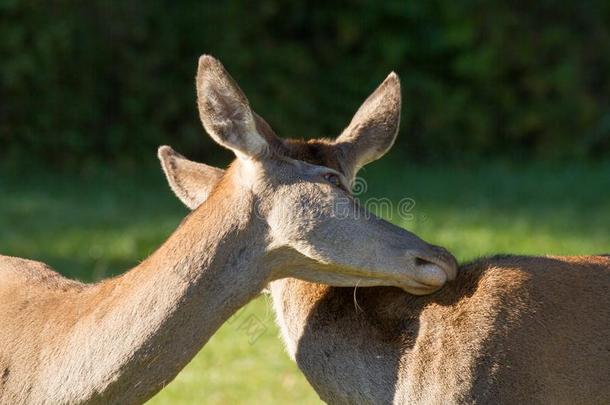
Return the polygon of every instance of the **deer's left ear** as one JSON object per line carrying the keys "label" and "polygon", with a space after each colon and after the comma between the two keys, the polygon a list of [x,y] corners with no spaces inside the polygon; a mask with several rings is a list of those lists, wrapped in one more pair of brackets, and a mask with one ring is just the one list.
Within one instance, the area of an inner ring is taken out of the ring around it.
{"label": "deer's left ear", "polygon": [[400,80],[393,71],[382,83],[365,101],[357,111],[349,125],[336,140],[336,144],[340,149],[345,168],[353,175],[363,166],[381,157],[390,149],[394,142],[399,128],[401,107],[401,93]]}
{"label": "deer's left ear", "polygon": [[225,172],[221,169],[191,161],[176,152],[170,146],[161,146],[158,151],[158,155],[164,172],[171,188],[179,199],[188,207],[192,210],[196,208],[204,202],[209,196],[212,190]]}

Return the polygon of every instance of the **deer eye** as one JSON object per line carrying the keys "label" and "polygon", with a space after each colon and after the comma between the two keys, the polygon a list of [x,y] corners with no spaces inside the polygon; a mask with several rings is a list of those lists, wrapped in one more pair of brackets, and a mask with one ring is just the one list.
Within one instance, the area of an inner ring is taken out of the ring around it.
{"label": "deer eye", "polygon": [[337,187],[338,187],[342,188],[342,184],[340,179],[339,176],[333,173],[327,173],[323,175],[324,179],[333,185]]}

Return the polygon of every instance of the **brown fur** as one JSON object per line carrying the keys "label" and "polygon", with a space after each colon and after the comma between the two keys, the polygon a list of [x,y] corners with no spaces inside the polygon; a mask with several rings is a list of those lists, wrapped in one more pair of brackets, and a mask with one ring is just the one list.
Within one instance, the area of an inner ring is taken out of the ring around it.
{"label": "brown fur", "polygon": [[298,341],[295,356],[300,367],[323,400],[332,403],[526,403],[581,404],[609,403],[610,397],[610,259],[599,257],[526,257],[512,256],[484,259],[462,266],[458,278],[434,295],[415,297],[393,288],[329,288],[292,279],[273,282],[273,290],[279,317],[292,332],[305,325],[303,334],[286,337]]}
{"label": "brown fur", "polygon": [[[610,401],[610,258],[599,256],[577,257],[532,257],[505,256],[483,259],[461,266],[459,277],[434,295],[416,297],[396,288],[339,288],[291,279],[276,280],[270,285],[280,327],[290,353],[322,399],[333,404],[366,404],[413,403],[428,404],[513,403],[602,404]],[[381,155],[392,143],[391,128],[397,127],[399,95],[397,78],[391,76],[385,81],[392,86],[388,95],[370,97],[338,140],[282,141],[282,153],[294,159],[339,170],[351,181],[359,166]],[[349,155],[360,149],[360,156]]]}
{"label": "brown fur", "polygon": [[[446,403],[581,403],[586,404],[609,403],[610,397],[610,256],[549,257],[497,256],[462,265],[458,278],[434,295],[417,297],[392,287],[337,288],[290,278],[271,282],[271,290],[278,318],[289,352],[323,400],[333,404]],[[330,140],[289,140],[284,143],[288,157],[339,170],[342,165],[339,155]]]}
{"label": "brown fur", "polygon": [[[279,322],[284,329],[288,347],[297,347],[293,354],[301,369],[323,400],[333,404],[427,403],[558,403],[573,404],[610,403],[610,258],[598,256],[580,257],[532,257],[507,256],[483,259],[461,266],[458,278],[434,295],[419,297],[411,296],[396,288],[335,288],[293,279],[279,280],[271,284]],[[291,142],[293,157],[338,169],[337,155],[327,141]]]}
{"label": "brown fur", "polygon": [[[121,276],[91,286],[65,279],[41,263],[0,255],[0,340],[2,344],[0,351],[0,403],[140,403],[166,385],[198,351],[224,320],[255,296],[265,284],[268,273],[256,271],[245,278],[237,276],[247,267],[240,264],[246,262],[256,266],[262,247],[252,242],[262,231],[251,223],[248,199],[227,184],[233,177],[229,175],[217,187],[206,203],[190,216],[159,250],[137,267]],[[232,207],[232,216],[226,216],[225,207]],[[231,245],[221,244],[226,239],[233,240]]]}
{"label": "brown fur", "polygon": [[[67,280],[41,263],[0,255],[0,404],[28,403],[71,404],[142,403],[164,387],[189,362],[226,319],[260,292],[268,282],[288,276],[338,286],[368,286],[393,285],[420,294],[436,291],[456,275],[455,259],[448,252],[378,218],[360,215],[365,211],[341,189],[324,178],[331,169],[289,158],[289,152],[309,154],[325,146],[296,146],[282,142],[250,108],[246,98],[219,62],[208,56],[201,57],[196,81],[200,116],[207,131],[220,144],[232,150],[238,157],[226,172],[187,160],[166,146],[158,152],[171,188],[183,202],[194,210],[160,248],[138,266],[118,277],[89,285]],[[396,105],[389,109],[370,109],[371,118],[395,113]],[[350,159],[358,160],[354,153],[370,154],[376,143],[349,154]],[[361,123],[369,132],[375,129],[365,113]],[[375,134],[386,142],[396,136],[393,132]],[[336,210],[339,202],[346,208],[339,217]],[[396,126],[381,125],[380,131],[394,130]]]}

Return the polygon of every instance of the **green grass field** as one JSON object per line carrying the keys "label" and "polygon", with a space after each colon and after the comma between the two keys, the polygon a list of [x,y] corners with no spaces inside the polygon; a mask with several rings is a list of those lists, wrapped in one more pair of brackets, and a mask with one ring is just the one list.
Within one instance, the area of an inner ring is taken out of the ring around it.
{"label": "green grass field", "polygon": [[[490,164],[464,168],[393,167],[379,163],[360,174],[367,180],[368,190],[360,199],[387,197],[393,204],[407,197],[416,203],[403,215],[384,210],[383,215],[418,234],[430,242],[446,246],[461,260],[494,253],[549,254],[591,254],[610,252],[610,164],[556,166],[552,167]],[[38,172],[0,174],[0,253],[44,261],[65,275],[88,281],[95,280],[125,271],[147,255],[167,237],[187,212],[166,186],[160,170],[151,168],[130,174],[108,171],[94,171],[76,176]],[[217,334],[181,374],[152,400],[151,404],[183,404],[320,403],[315,393],[284,352],[273,320],[274,316],[266,297],[261,297],[236,314]],[[247,326],[253,316],[265,325],[254,336]]]}

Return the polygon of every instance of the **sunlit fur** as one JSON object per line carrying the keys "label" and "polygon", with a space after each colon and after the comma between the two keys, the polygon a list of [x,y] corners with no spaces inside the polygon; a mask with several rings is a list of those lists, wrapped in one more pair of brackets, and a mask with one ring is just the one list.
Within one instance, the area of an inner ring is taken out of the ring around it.
{"label": "sunlit fur", "polygon": [[[186,160],[166,146],[159,149],[159,156],[172,189],[185,204],[194,210],[160,248],[138,265],[122,275],[90,285],[66,279],[42,263],[0,255],[0,404],[69,404],[140,404],[163,388],[192,359],[224,321],[274,280],[288,276],[338,286],[369,286],[394,285],[419,294],[434,292],[455,276],[455,259],[446,250],[429,244],[410,233],[373,216],[368,218],[354,214],[362,208],[342,190],[324,180],[324,173],[331,169],[300,160],[290,143],[283,143],[250,108],[244,95],[217,60],[205,55],[200,60],[197,77],[198,103],[204,127],[218,143],[232,150],[238,157],[225,172]],[[396,117],[397,97],[387,112],[372,110],[362,116],[342,142],[342,154],[354,162],[365,161],[392,143],[397,125],[388,121]],[[334,216],[333,203],[346,197],[352,209],[344,219]],[[361,128],[379,140],[354,147]],[[383,89],[399,95],[397,78],[390,78]],[[433,261],[431,279],[428,267],[418,265],[418,257]]]}
{"label": "sunlit fur", "polygon": [[[271,290],[278,321],[288,351],[322,399],[331,404],[369,404],[530,403],[576,404],[610,403],[610,257],[594,256],[572,257],[544,257],[496,256],[461,265],[457,279],[433,295],[416,297],[394,288],[334,288],[291,279],[273,281]],[[319,164],[336,165],[336,154],[324,146],[304,157],[316,142],[301,146],[298,156]]]}
{"label": "sunlit fur", "polygon": [[[278,322],[288,351],[322,399],[331,404],[488,404],[595,404],[610,403],[610,256],[552,257],[496,256],[461,265],[457,279],[433,295],[417,297],[391,287],[359,288],[336,288],[289,278],[272,282],[270,287]],[[338,147],[333,139],[307,141],[286,140],[284,153],[292,158],[338,170],[351,179],[362,162],[345,155],[347,149]]]}
{"label": "sunlit fur", "polygon": [[[290,278],[273,281],[270,286],[278,323],[288,351],[322,399],[331,404],[463,404],[478,403],[511,404],[518,403],[589,404],[610,403],[610,256],[554,257],[494,256],[461,265],[457,279],[433,295],[415,297],[395,288],[337,288]],[[329,140],[293,141],[289,141],[291,157],[341,170],[340,159]]]}

